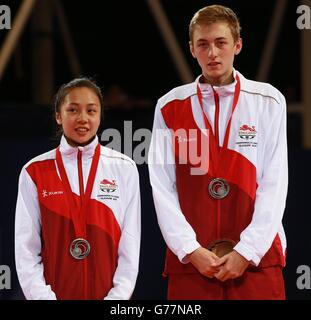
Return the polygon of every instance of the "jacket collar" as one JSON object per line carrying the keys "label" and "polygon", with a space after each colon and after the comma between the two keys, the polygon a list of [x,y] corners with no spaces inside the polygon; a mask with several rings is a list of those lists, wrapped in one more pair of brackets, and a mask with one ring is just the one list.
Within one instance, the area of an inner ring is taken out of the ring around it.
{"label": "jacket collar", "polygon": [[63,135],[60,142],[60,151],[63,156],[70,158],[76,158],[77,156],[78,150],[82,151],[82,157],[84,158],[88,158],[92,157],[95,151],[95,149],[98,143],[98,138],[96,134],[95,138],[89,144],[83,147],[82,146],[74,147],[70,145],[69,144],[66,139],[64,135]]}
{"label": "jacket collar", "polygon": [[236,76],[238,73],[241,79],[241,75],[234,68],[233,70],[234,82],[231,83],[227,85],[221,86],[213,86],[207,83],[204,83],[200,82],[200,78],[201,79],[203,75],[200,75],[195,81],[196,85],[199,85],[203,97],[212,96],[213,96],[213,89],[217,92],[219,96],[227,96],[233,94],[234,94],[236,82]]}

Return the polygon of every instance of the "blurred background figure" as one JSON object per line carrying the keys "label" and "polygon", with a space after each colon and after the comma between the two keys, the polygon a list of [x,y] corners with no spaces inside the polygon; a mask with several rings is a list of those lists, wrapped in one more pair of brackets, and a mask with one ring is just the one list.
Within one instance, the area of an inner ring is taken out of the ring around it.
{"label": "blurred background figure", "polygon": [[149,109],[153,108],[154,104],[150,99],[136,98],[131,96],[122,90],[122,89],[118,84],[114,84],[110,86],[105,90],[104,100],[104,104],[107,109],[119,109],[120,111],[125,110],[129,110],[137,108],[138,109]]}

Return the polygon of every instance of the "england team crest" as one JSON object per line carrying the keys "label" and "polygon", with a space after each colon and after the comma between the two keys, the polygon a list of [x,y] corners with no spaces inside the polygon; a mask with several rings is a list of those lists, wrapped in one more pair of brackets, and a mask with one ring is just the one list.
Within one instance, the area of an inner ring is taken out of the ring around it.
{"label": "england team crest", "polygon": [[239,129],[239,134],[240,138],[247,140],[250,140],[255,138],[257,133],[255,126],[251,126],[244,124],[246,125],[242,125]]}
{"label": "england team crest", "polygon": [[105,179],[103,179],[100,183],[100,190],[107,193],[111,193],[116,191],[118,187],[115,180],[109,181],[111,180]]}

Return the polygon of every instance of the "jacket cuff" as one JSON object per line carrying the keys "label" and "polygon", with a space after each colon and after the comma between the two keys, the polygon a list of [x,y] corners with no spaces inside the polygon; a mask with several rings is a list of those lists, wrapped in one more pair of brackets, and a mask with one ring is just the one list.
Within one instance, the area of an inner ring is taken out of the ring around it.
{"label": "jacket cuff", "polygon": [[177,253],[178,259],[179,259],[181,263],[185,264],[189,263],[189,261],[187,257],[187,255],[191,253],[197,249],[201,247],[201,245],[195,240],[193,241],[192,241],[183,246],[183,248],[178,252]]}
{"label": "jacket cuff", "polygon": [[261,259],[259,258],[251,248],[240,241],[237,244],[234,248],[234,250],[238,252],[241,255],[247,260],[251,262],[253,265],[258,266],[260,262]]}

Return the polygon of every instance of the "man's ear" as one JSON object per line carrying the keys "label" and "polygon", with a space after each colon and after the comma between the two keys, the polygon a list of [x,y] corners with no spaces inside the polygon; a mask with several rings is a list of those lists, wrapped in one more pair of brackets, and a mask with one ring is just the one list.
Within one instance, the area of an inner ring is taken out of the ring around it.
{"label": "man's ear", "polygon": [[235,45],[236,47],[235,51],[235,55],[237,55],[241,52],[243,44],[242,39],[243,38],[239,38]]}
{"label": "man's ear", "polygon": [[196,56],[194,52],[194,47],[192,41],[189,41],[189,46],[191,54],[192,54],[193,58],[196,58]]}
{"label": "man's ear", "polygon": [[62,121],[61,116],[59,112],[56,112],[55,114],[55,118],[58,125],[62,125]]}

